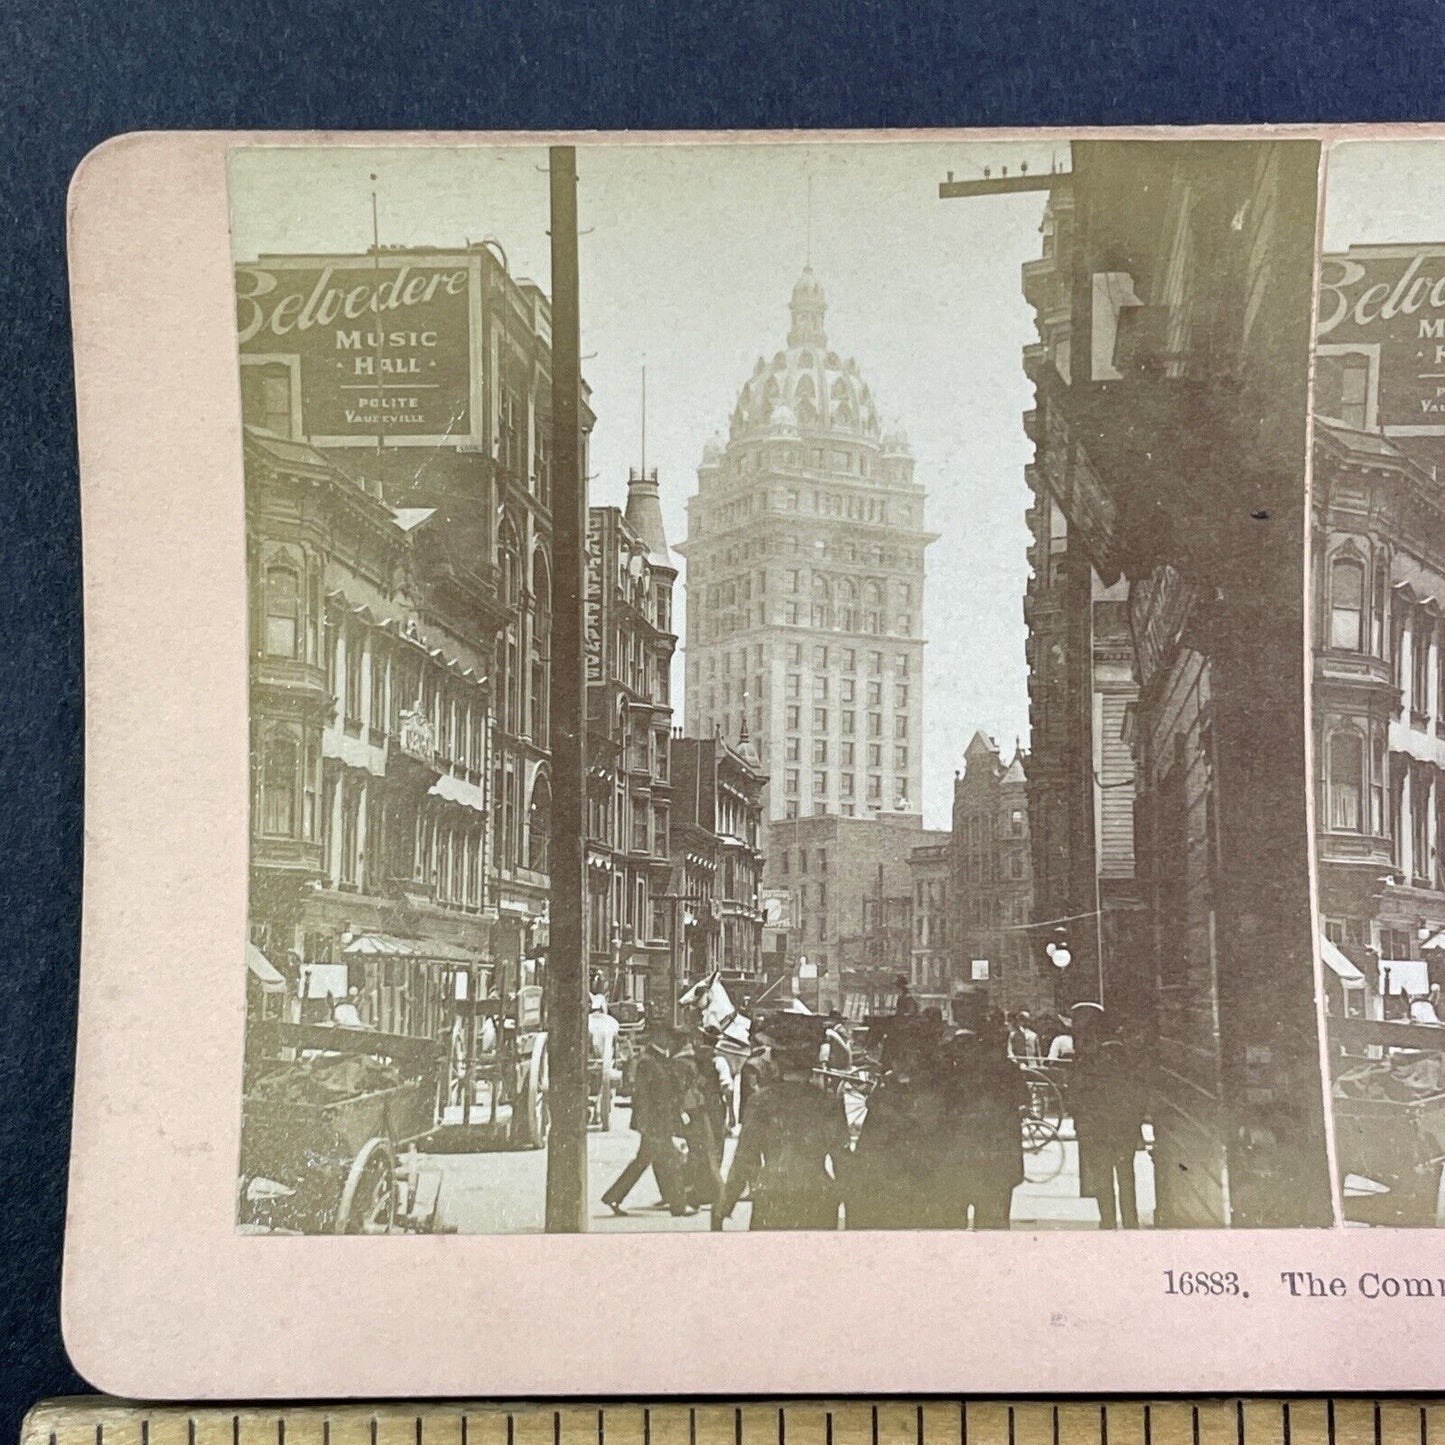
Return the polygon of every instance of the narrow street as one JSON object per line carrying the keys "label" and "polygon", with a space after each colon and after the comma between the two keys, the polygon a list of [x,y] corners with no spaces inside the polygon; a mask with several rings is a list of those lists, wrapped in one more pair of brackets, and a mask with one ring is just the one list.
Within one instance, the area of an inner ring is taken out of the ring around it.
{"label": "narrow street", "polygon": [[[546,1151],[497,1152],[423,1156],[424,1167],[440,1169],[443,1176],[439,1210],[441,1223],[464,1234],[542,1232],[546,1168]],[[626,1106],[618,1106],[609,1132],[594,1131],[589,1135],[588,1228],[592,1233],[703,1232],[711,1228],[708,1213],[676,1219],[657,1205],[657,1190],[649,1173],[633,1192],[625,1219],[615,1216],[599,1201],[602,1193],[632,1157],[637,1143]],[[1012,1228],[1025,1230],[1097,1228],[1097,1212],[1092,1201],[1079,1199],[1077,1153],[1070,1122],[1065,1121],[1064,1137],[1025,1159],[1030,1177],[1014,1191]],[[1148,1153],[1136,1155],[1136,1180],[1141,1227],[1152,1226],[1154,1210],[1153,1171]],[[728,1231],[747,1228],[749,1205],[743,1201],[727,1224]],[[735,1141],[727,1141],[725,1163],[730,1163]]]}

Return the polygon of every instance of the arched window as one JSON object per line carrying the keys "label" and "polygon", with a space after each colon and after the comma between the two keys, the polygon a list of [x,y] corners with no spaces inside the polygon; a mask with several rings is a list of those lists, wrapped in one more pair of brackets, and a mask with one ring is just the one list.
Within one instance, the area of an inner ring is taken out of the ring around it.
{"label": "arched window", "polygon": [[533,589],[535,606],[530,669],[532,732],[533,740],[541,747],[548,746],[549,726],[551,597],[550,574],[546,554],[538,548],[533,557]]}
{"label": "arched window", "polygon": [[269,656],[295,658],[300,634],[301,600],[300,580],[297,570],[288,563],[274,563],[267,568],[264,581],[264,651]]}
{"label": "arched window", "polygon": [[516,606],[520,602],[522,582],[521,549],[516,527],[511,518],[503,515],[498,537],[500,577],[502,599],[508,606]]}
{"label": "arched window", "polygon": [[1328,752],[1328,813],[1330,830],[1358,832],[1363,830],[1362,807],[1364,756],[1363,737],[1352,729],[1340,729],[1330,734]]}
{"label": "arched window", "polygon": [[528,814],[528,867],[534,871],[545,873],[549,868],[552,794],[546,773],[539,773],[534,783]]}
{"label": "arched window", "polygon": [[878,581],[871,579],[864,584],[864,602],[867,607],[879,607],[882,603],[882,588]]}
{"label": "arched window", "polygon": [[261,830],[266,835],[276,837],[293,837],[296,831],[298,764],[298,749],[295,741],[284,735],[274,734],[266,740],[262,770]]}
{"label": "arched window", "polygon": [[1364,649],[1364,603],[1365,569],[1362,561],[1352,556],[1342,555],[1333,560],[1330,570],[1330,647],[1337,649],[1360,651]]}

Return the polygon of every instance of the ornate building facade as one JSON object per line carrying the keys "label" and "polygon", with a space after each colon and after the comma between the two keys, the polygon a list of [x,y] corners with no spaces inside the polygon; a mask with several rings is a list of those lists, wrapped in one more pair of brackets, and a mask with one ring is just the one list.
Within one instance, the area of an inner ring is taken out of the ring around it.
{"label": "ornate building facade", "polygon": [[668,894],[671,869],[673,760],[670,670],[677,639],[672,629],[673,591],[677,576],[662,527],[656,471],[645,477],[633,471],[626,508],[592,507],[589,514],[587,624],[587,948],[593,974],[601,974],[607,996],[657,1009],[657,996],[668,997],[675,920]]}
{"label": "ornate building facade", "polygon": [[305,444],[248,429],[245,438],[251,657],[251,939],[302,1000],[358,991],[363,1017],[386,1030],[406,1031],[417,1005],[407,960],[425,956],[479,960],[507,952],[509,940],[495,938],[494,887],[487,864],[487,761],[491,703],[491,629],[475,627],[478,614],[500,627],[504,615],[492,594],[469,587],[466,558],[430,509],[395,511]]}
{"label": "ornate building facade", "polygon": [[909,853],[908,864],[913,893],[912,910],[911,991],[922,1007],[937,1006],[947,1012],[951,1005],[956,973],[951,926],[951,885],[952,863],[950,842],[930,842],[913,848]]}
{"label": "ornate building facade", "polygon": [[1006,763],[993,739],[977,731],[965,751],[963,772],[955,778],[951,845],[953,913],[958,994],[983,998],[995,1009],[1039,1008],[1053,1002],[1053,980],[1044,977],[1043,941],[1029,930],[1035,912],[1029,816],[1030,787],[1026,779],[1027,756],[1019,751]]}
{"label": "ornate building facade", "polygon": [[1024,349],[1024,368],[1035,389],[1035,405],[1024,420],[1036,454],[1025,475],[1033,497],[1028,513],[1030,575],[1024,600],[1029,671],[1030,751],[1026,760],[1035,918],[1046,926],[1033,937],[1033,948],[1042,951],[1051,919],[1069,919],[1070,968],[1053,980],[1059,1005],[1090,998],[1146,1015],[1151,987],[1138,937],[1141,907],[1134,860],[1134,767],[1126,727],[1138,697],[1128,616],[1128,582],[1118,576],[1107,584],[1093,563],[1085,529],[1069,519],[1069,425],[1064,401],[1071,376],[1074,213],[1072,182],[1060,176],[1050,192],[1041,227],[1041,256],[1023,264],[1023,293],[1034,309],[1038,340]]}
{"label": "ornate building facade", "polygon": [[1444,246],[1357,246],[1323,259],[1316,359],[1312,563],[1315,626],[1313,707],[1317,792],[1315,823],[1321,916],[1325,961],[1337,974],[1330,997],[1336,1011],[1398,1018],[1410,997],[1445,981],[1445,608],[1445,505],[1438,477],[1445,450],[1438,375],[1445,329]]}
{"label": "ornate building facade", "polygon": [[695,982],[716,967],[736,1002],[758,994],[762,973],[763,910],[761,901],[763,797],[766,780],[745,726],[737,742],[730,743],[719,733],[710,738],[674,738],[674,893],[676,897],[677,983]]}
{"label": "ornate building facade", "polygon": [[[1104,967],[1105,1012],[1148,1055],[1158,1224],[1172,1226],[1327,1224],[1333,1215],[1326,1158],[1308,857],[1298,844],[1310,831],[1298,779],[1305,775],[1303,576],[1309,361],[1319,149],[1314,141],[1071,142],[1068,170],[948,185],[943,194],[960,197],[1030,189],[1048,193],[1054,230],[1025,286],[1041,315],[1041,349],[1028,359],[1039,397],[1028,426],[1043,454],[1034,465],[1064,523],[1037,517],[1034,534],[1069,557],[1077,543],[1106,589],[1122,582],[1136,698],[1122,722],[1133,765],[1134,886],[1143,907],[1131,925],[1134,986],[1112,989]],[[1051,702],[1067,725],[1087,708],[1097,601],[1094,582],[1081,564],[1058,575],[1059,634],[1033,627],[1035,689],[1042,649],[1061,643],[1065,689]],[[1056,840],[1099,856],[1098,830],[1043,817],[1045,865]],[[1073,743],[1076,780],[1098,754]],[[1079,911],[1103,920],[1101,889]],[[1067,857],[1055,876],[1064,883],[1076,865]],[[1085,886],[1100,875],[1078,866]]]}
{"label": "ornate building facade", "polygon": [[827,814],[854,817],[921,808],[924,551],[932,537],[924,528],[924,490],[913,478],[914,461],[900,433],[882,431],[875,398],[855,363],[831,349],[824,323],[827,301],[809,269],[793,289],[787,347],[756,363],[733,412],[726,446],[708,445],[688,507],[687,561],[686,732],[706,738],[744,712],[769,783],[766,812],[772,821]]}
{"label": "ornate building facade", "polygon": [[[418,628],[443,627],[464,648],[477,679],[485,679],[489,706],[474,708],[464,772],[475,775],[484,817],[485,951],[503,959],[545,949],[548,906],[551,572],[551,325],[549,300],[535,283],[512,277],[500,247],[486,243],[462,248],[381,247],[358,255],[265,255],[235,268],[243,417],[254,434],[304,446],[351,486],[351,513],[361,495],[389,510],[402,530],[419,525],[414,555],[431,550],[433,575]],[[312,543],[328,566],[345,566],[348,554],[316,532]],[[355,621],[338,627],[337,656],[346,658]],[[384,668],[363,662],[360,678],[385,678]],[[396,616],[373,598],[372,623]],[[583,433],[594,421],[583,388]],[[381,713],[367,693],[362,718]],[[343,705],[342,728],[358,714]],[[358,756],[351,738],[344,756]]]}

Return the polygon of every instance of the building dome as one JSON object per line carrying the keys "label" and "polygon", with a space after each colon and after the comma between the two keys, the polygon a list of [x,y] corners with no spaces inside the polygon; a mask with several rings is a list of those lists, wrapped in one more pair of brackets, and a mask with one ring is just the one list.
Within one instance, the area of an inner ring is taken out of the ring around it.
{"label": "building dome", "polygon": [[786,349],[776,353],[770,362],[759,357],[751,377],[743,386],[731,420],[730,440],[753,434],[795,428],[803,435],[829,435],[878,442],[880,433],[877,405],[853,358],[845,360],[829,349],[823,323],[827,305],[822,287],[808,267],[794,286],[790,308],[792,321]]}

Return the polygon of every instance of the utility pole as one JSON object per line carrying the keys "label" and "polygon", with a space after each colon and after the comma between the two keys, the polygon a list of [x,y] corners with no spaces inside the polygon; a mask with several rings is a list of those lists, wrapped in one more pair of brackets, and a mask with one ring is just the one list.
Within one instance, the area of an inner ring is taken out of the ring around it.
{"label": "utility pole", "polygon": [[582,459],[576,148],[556,145],[549,152],[551,231],[552,321],[553,550],[555,583],[550,698],[552,729],[553,808],[547,1012],[552,1130],[548,1146],[545,1221],[548,1233],[586,1231],[588,1083],[587,985],[584,930],[585,870],[585,638],[587,488]]}

